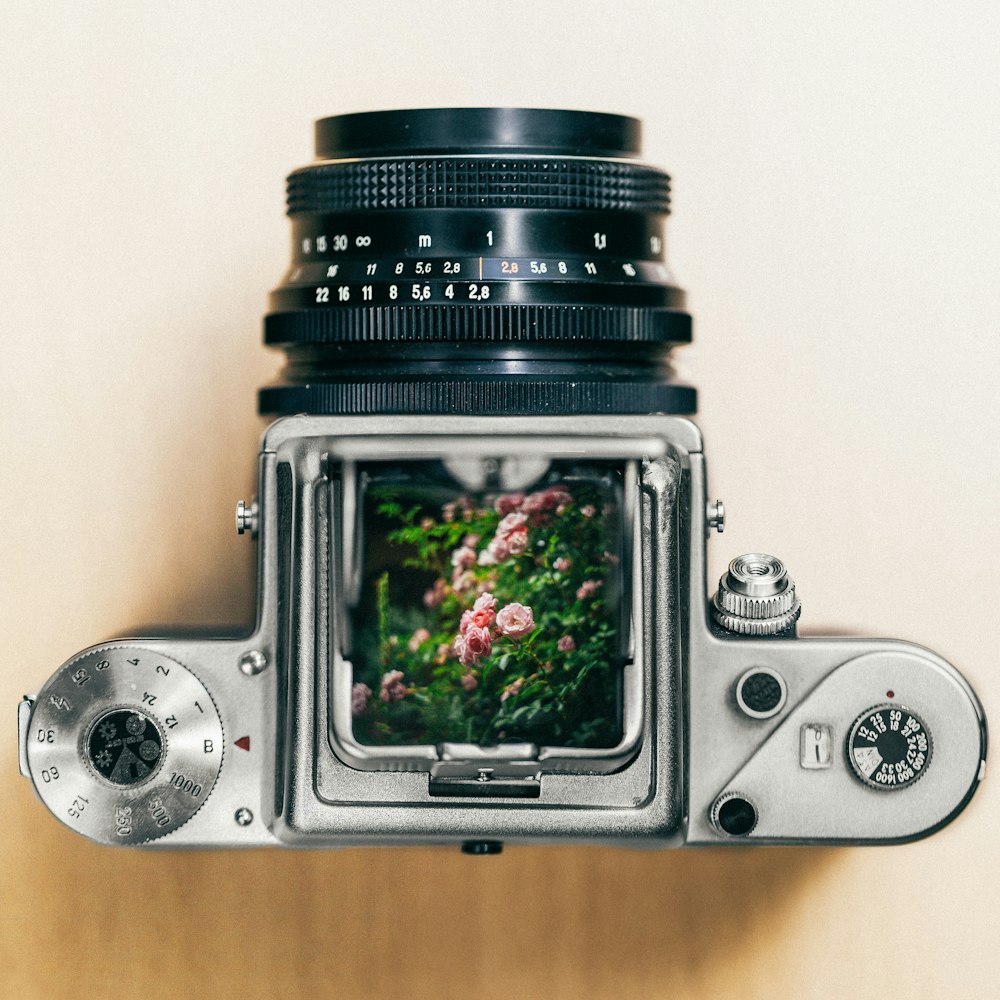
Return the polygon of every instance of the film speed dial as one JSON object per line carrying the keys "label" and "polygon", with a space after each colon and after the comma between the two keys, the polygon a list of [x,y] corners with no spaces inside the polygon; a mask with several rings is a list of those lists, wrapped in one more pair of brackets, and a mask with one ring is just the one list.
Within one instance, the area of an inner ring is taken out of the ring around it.
{"label": "film speed dial", "polygon": [[224,751],[223,727],[215,703],[202,682],[181,663],[151,649],[129,646],[99,647],[75,658],[61,668],[39,693],[29,722],[26,751],[29,770],[40,798],[62,822],[93,840],[107,844],[136,845],[167,835],[191,820],[210,795],[221,768]]}

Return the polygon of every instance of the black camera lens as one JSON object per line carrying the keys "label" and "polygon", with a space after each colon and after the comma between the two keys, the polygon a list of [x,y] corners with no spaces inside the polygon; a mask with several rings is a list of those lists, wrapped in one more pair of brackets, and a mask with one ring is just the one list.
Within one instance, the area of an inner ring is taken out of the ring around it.
{"label": "black camera lens", "polygon": [[694,413],[695,389],[672,381],[670,348],[691,340],[691,319],[664,259],[664,222],[669,209],[669,177],[638,160],[641,124],[630,117],[585,112],[526,109],[430,109],[341,115],[316,122],[317,161],[293,173],[288,179],[288,213],[292,222],[292,266],[271,297],[264,341],[287,354],[281,383],[260,390],[260,412],[267,414],[448,414]]}

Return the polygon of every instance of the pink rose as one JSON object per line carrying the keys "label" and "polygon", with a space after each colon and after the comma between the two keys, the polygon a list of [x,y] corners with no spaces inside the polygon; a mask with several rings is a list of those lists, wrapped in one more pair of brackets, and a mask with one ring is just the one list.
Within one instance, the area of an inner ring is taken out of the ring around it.
{"label": "pink rose", "polygon": [[495,617],[496,599],[488,592],[483,592],[476,601],[471,612],[471,623],[477,627],[487,629],[493,624]]}
{"label": "pink rose", "polygon": [[557,646],[558,652],[569,652],[576,649],[576,644],[572,636],[567,635],[562,637],[558,640]]}
{"label": "pink rose", "polygon": [[459,633],[460,635],[464,636],[468,630],[468,628],[474,624],[471,611],[467,610],[461,614]]}
{"label": "pink rose", "polygon": [[430,531],[434,526],[435,522],[430,518],[423,518],[420,524],[421,529],[425,532]]}
{"label": "pink rose", "polygon": [[527,519],[526,515],[522,513],[510,513],[503,518],[498,525],[496,532],[497,537],[504,538],[512,532],[517,531],[522,529],[526,529]]}
{"label": "pink rose", "polygon": [[555,560],[554,564],[554,569],[559,572],[565,572],[569,570],[572,564],[572,559],[567,557],[562,557]]}
{"label": "pink rose", "polygon": [[478,680],[470,671],[461,676],[460,681],[461,686],[466,692],[470,693],[476,689],[478,685]]}
{"label": "pink rose", "polygon": [[402,672],[398,670],[394,670],[384,674],[381,684],[380,698],[383,702],[388,703],[402,700],[407,695],[408,690],[402,682],[404,676]]}
{"label": "pink rose", "polygon": [[432,588],[426,591],[423,598],[424,605],[428,608],[432,608],[440,605],[445,596],[447,585],[444,579],[438,578]]}
{"label": "pink rose", "polygon": [[577,599],[582,600],[592,595],[604,582],[600,580],[588,579],[580,586],[576,592]]}
{"label": "pink rose", "polygon": [[507,546],[511,555],[516,556],[521,554],[527,549],[528,539],[528,533],[526,529],[512,531],[506,538]]}
{"label": "pink rose", "polygon": [[496,623],[501,633],[515,640],[519,640],[534,630],[535,626],[532,609],[516,602],[507,605],[497,614]]}
{"label": "pink rose", "polygon": [[473,548],[477,545],[480,539],[480,536],[476,534],[466,534],[462,540],[462,545]]}
{"label": "pink rose", "polygon": [[488,629],[470,625],[464,636],[467,656],[475,660],[490,654],[492,645],[492,637]]}
{"label": "pink rose", "polygon": [[581,508],[580,512],[582,516],[588,519],[593,518],[597,511],[595,506],[588,504]]}
{"label": "pink rose", "polygon": [[372,691],[368,686],[360,682],[354,684],[352,690],[352,715],[355,717],[361,716],[367,709],[368,700],[372,697]]}
{"label": "pink rose", "polygon": [[491,546],[480,552],[477,562],[479,566],[487,566],[496,565],[497,561],[496,557],[491,550]]}
{"label": "pink rose", "polygon": [[444,521],[448,522],[452,522],[454,519],[456,511],[456,503],[447,503],[442,508],[442,516]]}
{"label": "pink rose", "polygon": [[451,562],[453,567],[457,570],[461,570],[469,568],[475,565],[477,556],[475,550],[468,546],[463,545],[452,553]]}
{"label": "pink rose", "polygon": [[525,497],[524,493],[515,493],[500,496],[496,500],[494,506],[495,511],[502,516],[516,511],[524,501]]}
{"label": "pink rose", "polygon": [[490,554],[495,562],[501,562],[509,557],[510,551],[506,539],[495,537],[489,544],[487,550]]}
{"label": "pink rose", "polygon": [[463,592],[476,586],[477,582],[473,573],[467,571],[454,574],[452,583],[453,589],[457,592]]}
{"label": "pink rose", "polygon": [[430,637],[430,632],[424,628],[418,628],[413,634],[407,644],[408,648],[411,652],[416,652],[422,643],[426,642]]}

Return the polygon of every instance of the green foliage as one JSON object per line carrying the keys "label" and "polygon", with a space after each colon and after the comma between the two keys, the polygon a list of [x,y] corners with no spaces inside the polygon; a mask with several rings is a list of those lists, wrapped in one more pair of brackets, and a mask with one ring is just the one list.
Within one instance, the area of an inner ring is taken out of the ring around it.
{"label": "green foliage", "polygon": [[[617,511],[610,508],[606,491],[588,482],[574,482],[524,497],[460,498],[440,509],[414,488],[381,486],[371,490],[367,559],[380,567],[356,616],[355,683],[367,685],[373,695],[356,702],[355,733],[363,743],[407,745],[453,741],[490,745],[511,741],[557,746],[609,747],[620,740],[619,678],[622,664],[616,619],[619,588]],[[484,593],[496,598],[495,612],[515,603],[531,609],[535,628],[519,639],[505,634],[496,621],[489,622],[490,651],[463,663],[454,643],[462,631],[462,617]],[[500,511],[525,515],[513,533],[527,532],[509,554],[490,548],[495,539],[505,536]]]}

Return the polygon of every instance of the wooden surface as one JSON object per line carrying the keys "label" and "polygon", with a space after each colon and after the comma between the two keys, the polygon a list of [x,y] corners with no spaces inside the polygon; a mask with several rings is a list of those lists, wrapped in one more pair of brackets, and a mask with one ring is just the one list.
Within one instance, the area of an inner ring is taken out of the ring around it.
{"label": "wooden surface", "polygon": [[278,365],[258,344],[266,294],[286,265],[283,176],[308,160],[314,117],[379,107],[517,104],[629,112],[645,119],[647,156],[675,177],[668,247],[696,320],[696,345],[681,356],[684,373],[699,386],[713,492],[727,500],[731,526],[710,544],[713,577],[739,551],[769,549],[786,560],[803,596],[805,629],[903,636],[937,649],[964,670],[991,714],[997,705],[998,400],[1000,281],[997,13],[991,4],[965,5],[960,15],[934,4],[601,4],[286,5],[8,4],[0,46],[0,421],[5,441],[0,493],[0,699],[9,725],[0,752],[0,997],[672,997],[994,997],[1000,974],[996,774],[955,824],[923,843],[888,849],[708,850],[660,854],[572,848],[511,849],[498,859],[467,859],[450,850],[137,854],[93,847],[57,825],[16,772],[14,705],[80,647],[157,622],[190,625],[249,621],[254,593],[252,544],[231,532],[234,500],[252,493],[257,436],[253,394]]}

